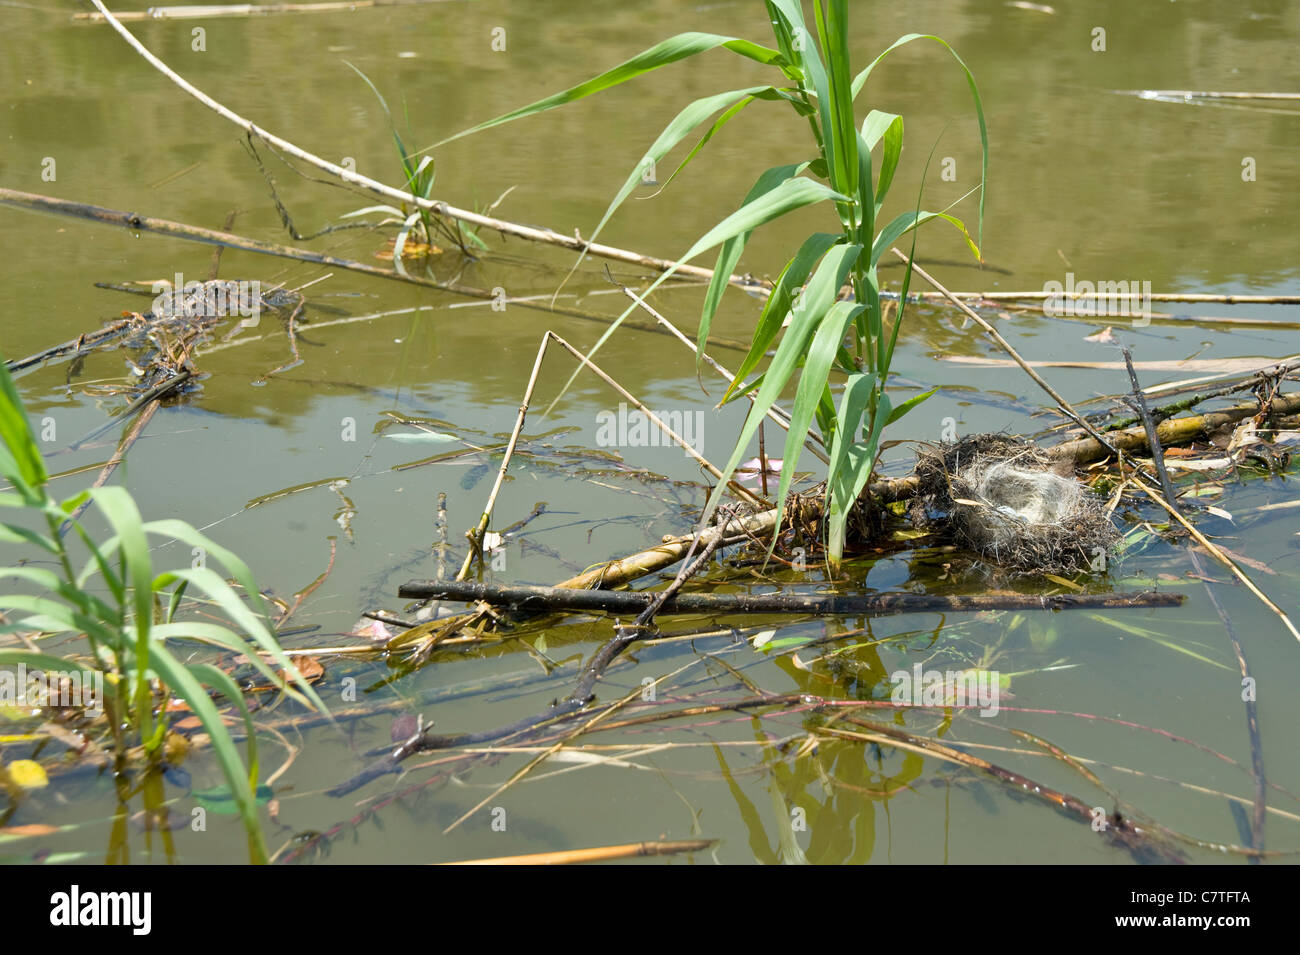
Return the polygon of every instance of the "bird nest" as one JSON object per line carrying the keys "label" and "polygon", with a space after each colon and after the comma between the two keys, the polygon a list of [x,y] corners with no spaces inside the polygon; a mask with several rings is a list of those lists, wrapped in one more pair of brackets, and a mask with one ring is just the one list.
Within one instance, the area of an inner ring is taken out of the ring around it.
{"label": "bird nest", "polygon": [[1073,477],[1056,472],[1052,457],[1033,444],[999,435],[985,434],[967,437],[958,442],[924,446],[919,450],[915,472],[920,488],[909,512],[914,524],[942,532],[947,531],[953,542],[1011,570],[1023,572],[1074,573],[1096,566],[1097,557],[1106,555],[1120,537],[1099,500]]}

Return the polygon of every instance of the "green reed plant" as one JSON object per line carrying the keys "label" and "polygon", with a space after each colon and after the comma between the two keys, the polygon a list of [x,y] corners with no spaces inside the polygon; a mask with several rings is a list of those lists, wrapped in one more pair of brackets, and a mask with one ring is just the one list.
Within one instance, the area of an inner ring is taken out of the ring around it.
{"label": "green reed plant", "polygon": [[[154,761],[162,754],[169,717],[161,705],[169,695],[183,699],[202,723],[245,826],[251,860],[268,861],[256,803],[258,760],[255,728],[241,691],[229,675],[210,663],[182,662],[169,646],[176,640],[196,641],[244,655],[272,685],[282,682],[261,658],[264,652],[292,681],[285,692],[325,712],[325,706],[283,651],[271,631],[266,605],[244,561],[181,520],[144,521],[131,495],[121,487],[90,488],[62,501],[53,498],[40,448],[10,374],[0,363],[0,474],[11,485],[0,493],[0,504],[16,518],[0,522],[0,542],[24,547],[32,553],[20,565],[0,568],[0,576],[24,580],[35,593],[0,594],[0,609],[8,613],[0,631],[82,636],[88,645],[91,667],[105,674],[104,706],[120,771],[129,749],[138,745]],[[224,578],[205,566],[154,573],[149,548],[150,535],[199,547],[228,570],[253,605],[251,609]],[[84,669],[84,663],[32,649],[0,649],[0,663],[58,672]],[[226,616],[231,625],[177,619],[181,602],[191,586]],[[217,707],[205,686],[233,703],[242,715],[247,733],[247,766],[243,762]],[[72,515],[89,499],[111,527],[112,535],[97,543]],[[81,571],[74,570],[75,556],[60,528],[67,524],[88,555]]]}
{"label": "green reed plant", "polygon": [[[475,132],[571,103],[682,59],[719,48],[779,71],[780,81],[722,92],[690,102],[664,129],[619,189],[592,236],[593,241],[649,169],[698,128],[705,132],[667,180],[669,184],[720,130],[750,104],[761,101],[791,109],[808,124],[811,147],[800,161],[763,171],[736,211],[708,231],[679,260],[678,265],[720,245],[714,276],[705,294],[698,335],[702,351],[730,275],[754,230],[806,206],[827,202],[835,212],[835,230],[809,235],[783,268],[754,328],[751,345],[724,397],[724,404],[757,389],[755,400],[702,518],[708,521],[767,410],[798,374],[778,492],[778,504],[784,506],[807,432],[815,420],[829,453],[826,498],[828,556],[834,564],[842,555],[848,516],[875,469],[882,430],[931,395],[926,393],[894,405],[885,391],[911,279],[910,262],[904,276],[898,313],[891,329],[883,321],[878,262],[895,241],[912,232],[929,220],[944,220],[960,231],[978,260],[980,247],[960,219],[946,212],[921,211],[919,203],[880,226],[880,214],[901,159],[904,120],[899,115],[870,109],[859,126],[855,102],[874,69],[893,51],[918,39],[940,43],[962,70],[973,98],[982,147],[979,213],[982,228],[988,149],[983,107],[973,75],[955,51],[937,35],[908,34],[900,38],[855,75],[849,62],[848,0],[813,0],[814,25],[806,24],[800,0],[765,0],[776,48],[732,37],[703,33],[684,33],[665,40],[597,77],[443,140],[430,149]],[[632,311],[632,305],[617,318],[590,351],[594,353]],[[758,365],[775,342],[775,353],[761,374]],[[837,406],[831,376],[843,376]],[[849,301],[838,298],[846,282],[853,291]],[[880,146],[878,170],[871,153]],[[671,269],[655,282],[651,290],[672,274]]]}
{"label": "green reed plant", "polygon": [[[488,247],[473,230],[466,229],[456,222],[454,231],[445,221],[414,201],[414,211],[385,204],[365,207],[346,214],[344,218],[377,213],[391,214],[400,225],[394,244],[394,265],[399,271],[403,271],[402,258],[405,245],[413,231],[426,245],[433,246],[435,235],[441,235],[468,256],[470,245],[485,251]],[[409,191],[415,199],[431,200],[436,179],[436,166],[432,156],[426,155],[419,158],[408,149],[397,128],[386,100],[368,76],[353,64],[347,63],[350,68],[359,75],[377,98],[387,119],[398,155],[404,179],[403,189]]]}

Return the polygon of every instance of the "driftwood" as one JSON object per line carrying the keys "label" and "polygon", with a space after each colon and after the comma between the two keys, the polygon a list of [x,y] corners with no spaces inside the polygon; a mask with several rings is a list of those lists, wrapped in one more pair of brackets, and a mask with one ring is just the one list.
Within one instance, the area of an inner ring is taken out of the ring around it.
{"label": "driftwood", "polygon": [[[1219,410],[1161,422],[1156,429],[1160,443],[1165,446],[1184,445],[1258,413],[1261,407],[1257,401]],[[1103,459],[1109,452],[1091,437],[1083,437],[1051,447],[1047,452],[1055,459],[1082,464]],[[1107,432],[1107,440],[1116,447],[1127,452],[1149,450],[1149,444],[1144,427],[1138,426],[1123,430]],[[1271,413],[1285,415],[1300,412],[1300,394],[1277,395],[1271,402]]]}
{"label": "driftwood", "polygon": [[[279,2],[262,5],[247,3],[194,6],[153,6],[141,11],[120,11],[113,14],[120,21],[203,19],[222,17],[255,17],[282,14],[353,12],[359,9],[420,5],[448,2],[450,0],[319,0],[311,3]],[[73,21],[105,22],[104,16],[98,12],[88,11],[72,14]]]}
{"label": "driftwood", "polygon": [[[1142,297],[1154,302],[1177,303],[1243,304],[1267,304],[1290,305],[1300,304],[1300,296],[1284,295],[1219,294],[1201,293],[1151,293]],[[1088,297],[1079,294],[1037,291],[1011,291],[953,292],[958,298],[996,302],[1037,301],[1058,298],[1069,302]],[[909,301],[936,301],[947,296],[938,292],[909,292]]]}
{"label": "driftwood", "polygon": [[[428,199],[390,186],[322,158],[258,126],[250,120],[226,107],[184,79],[151,52],[108,11],[101,0],[91,0],[102,18],[147,62],[182,90],[225,119],[298,161],[308,164],[352,186],[391,202],[407,203],[442,217],[529,241],[539,242],[660,272],[670,271],[708,281],[713,276],[712,270],[592,242],[576,234],[569,236],[547,229],[532,227],[457,208],[441,201]],[[730,284],[744,286],[751,284],[751,279],[734,275],[729,278]]]}
{"label": "driftwood", "polygon": [[[538,300],[528,297],[509,297],[502,299],[492,290],[470,286],[457,282],[446,282],[315,251],[249,238],[225,231],[214,230],[161,218],[0,187],[0,204],[80,218],[124,228],[294,260],[442,291],[463,297],[559,314],[608,325],[611,316],[553,303],[549,294]],[[101,344],[129,330],[129,326],[119,322],[75,340],[11,365],[11,371],[37,364],[46,357],[58,357],[77,348]],[[656,323],[626,319],[623,326],[656,334],[671,334]],[[711,346],[746,352],[748,344],[730,339],[713,337],[710,341]]]}
{"label": "driftwood", "polygon": [[[597,567],[557,584],[556,589],[612,589],[670,566],[685,557],[693,538],[687,535],[667,538],[659,545]],[[1260,405],[1252,402],[1213,412],[1164,421],[1156,429],[1163,445],[1182,445],[1257,413]],[[706,531],[700,540],[706,544],[715,534],[724,536],[723,546],[769,536],[776,523],[777,511],[769,510],[744,518],[735,519]],[[1109,452],[1090,437],[1062,443],[1046,450],[1057,461],[1085,464],[1105,458]],[[868,493],[881,504],[910,499],[919,488],[915,476],[873,482]],[[1108,432],[1107,439],[1124,451],[1142,451],[1149,447],[1144,427]],[[1272,402],[1273,410],[1280,415],[1300,411],[1300,395],[1279,395]],[[388,650],[398,649],[419,640],[419,634],[403,633],[388,644]],[[456,629],[455,617],[447,621],[448,629]]]}
{"label": "driftwood", "polygon": [[[679,594],[665,600],[658,613],[782,613],[829,615],[882,615],[936,611],[967,612],[994,610],[1034,610],[1143,608],[1177,606],[1184,600],[1181,594],[1152,592],[1124,593],[1029,595],[1006,592],[971,595],[944,595],[911,593],[849,594]],[[400,586],[399,597],[439,600],[478,601],[509,606],[521,612],[594,611],[617,613],[639,613],[661,594],[651,591],[633,592],[518,585],[502,586],[462,581],[412,581]]]}
{"label": "driftwood", "polygon": [[[623,609],[640,613],[633,625],[619,627],[614,637],[605,643],[584,668],[575,688],[566,698],[553,704],[547,711],[490,730],[452,735],[434,735],[421,728],[416,735],[329,791],[331,796],[342,797],[383,776],[401,771],[401,763],[415,753],[492,742],[524,736],[554,722],[567,719],[584,710],[594,697],[595,686],[605,669],[630,645],[655,632],[648,627],[651,617],[658,612],[742,611],[849,613],[890,613],[925,610],[1062,609],[1073,607],[1177,606],[1183,598],[1174,594],[1089,595],[1079,594],[1027,597],[1010,593],[945,597],[908,594],[891,594],[868,597],[832,596],[827,597],[735,596],[730,606],[720,607],[706,595],[678,595],[674,592],[719,546],[724,534],[715,533],[692,564],[684,569],[666,592],[641,594],[528,587],[498,588],[463,582],[417,582],[401,588],[404,596],[443,599],[499,599],[506,603],[524,604],[543,595],[552,599],[545,609]],[[702,600],[711,606],[688,610]],[[693,551],[704,539],[703,534],[695,540]],[[820,610],[801,602],[820,603]]]}

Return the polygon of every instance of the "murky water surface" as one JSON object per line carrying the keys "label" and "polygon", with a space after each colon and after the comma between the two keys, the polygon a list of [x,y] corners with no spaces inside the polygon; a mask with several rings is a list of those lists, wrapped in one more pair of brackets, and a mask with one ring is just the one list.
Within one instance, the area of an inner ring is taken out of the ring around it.
{"label": "murky water surface", "polygon": [[[905,748],[809,735],[829,718],[796,704],[765,717],[728,710],[590,735],[585,756],[550,760],[518,786],[493,794],[531,754],[432,766],[432,756],[340,800],[323,792],[360,768],[400,715],[422,713],[444,732],[484,729],[534,712],[567,693],[578,664],[612,633],[607,620],[576,618],[479,652],[450,653],[396,680],[382,660],[328,656],[321,694],[337,709],[369,708],[338,728],[296,726],[289,712],[263,744],[263,778],[279,769],[265,827],[272,847],[298,838],[304,860],[425,862],[697,836],[720,840],[694,861],[1018,862],[1135,860],[1088,825],[1007,784]],[[158,412],[119,475],[150,518],[181,517],[247,557],[264,589],[286,602],[333,565],[293,618],[289,646],[340,646],[364,609],[400,609],[399,584],[434,575],[435,496],[446,493],[453,566],[485,503],[499,458],[482,452],[404,468],[445,448],[391,440],[410,417],[477,447],[497,447],[511,427],[544,330],[587,348],[602,334],[600,321],[488,303],[337,270],[227,249],[220,277],[309,289],[297,367],[263,378],[293,357],[283,326],[271,319],[199,354],[200,390]],[[1116,92],[1145,89],[1288,89],[1300,15],[1287,5],[1093,3],[1042,13],[997,3],[854,4],[851,49],[861,64],[906,31],[940,33],[971,65],[985,100],[992,153],[984,237],[989,269],[978,270],[954,232],[923,232],[920,253],[949,287],[966,290],[1041,289],[1048,280],[1147,280],[1156,292],[1300,293],[1295,185],[1300,179],[1300,115],[1285,103],[1166,104]],[[599,688],[613,700],[653,677],[659,709],[773,694],[888,700],[894,671],[990,668],[1005,677],[997,716],[939,709],[861,714],[942,741],[1110,814],[1119,803],[1169,828],[1209,842],[1242,842],[1232,806],[1251,797],[1250,753],[1240,677],[1223,626],[1181,548],[1158,541],[1083,582],[1088,589],[1161,587],[1187,594],[1180,609],[924,615],[869,619],[667,618],[670,639],[639,650]],[[693,29],[767,40],[760,4],[651,1],[620,5],[488,0],[327,14],[134,23],[135,35],[185,77],[225,104],[302,147],[396,185],[401,175],[381,108],[350,62],[383,91],[407,141],[422,146],[612,66],[668,34]],[[179,92],[105,26],[71,21],[78,3],[0,4],[0,181],[4,186],[301,246],[377,265],[387,234],[356,229],[293,242],[237,129]],[[546,508],[509,539],[488,578],[546,584],[687,530],[705,495],[704,474],[680,451],[658,447],[600,448],[598,425],[620,398],[585,374],[544,420],[536,406],[495,511],[498,530]],[[768,79],[756,65],[717,51],[577,105],[439,148],[435,195],[459,206],[496,207],[502,218],[588,234],[642,151],[688,100]],[[13,359],[91,331],[148,301],[94,285],[211,275],[213,247],[0,207],[2,351]],[[608,243],[671,258],[736,206],[764,167],[804,159],[806,127],[760,103],[727,127],[662,195],[641,188],[603,234]],[[909,313],[894,368],[909,384],[942,387],[891,436],[934,441],[944,430],[1038,432],[1042,396],[1020,371],[947,360],[1002,355],[953,310],[928,306]],[[932,146],[925,206],[940,209],[978,184],[978,138],[962,76],[935,44],[902,50],[874,75],[859,104],[905,115],[907,145],[890,215],[911,206]],[[1218,594],[1255,671],[1269,793],[1268,847],[1300,846],[1300,768],[1291,745],[1300,649],[1265,608],[1214,564]],[[57,426],[47,462],[67,495],[90,483],[121,431],[69,449],[123,403],[127,353],[105,350],[77,366],[55,361],[18,377],[30,413]],[[1120,331],[1140,361],[1287,356],[1300,351],[1295,308],[1170,304],[1174,318]],[[1201,519],[1283,609],[1297,606],[1296,513],[1294,481],[1243,471],[1212,502],[1234,517]],[[701,392],[689,352],[666,336],[624,329],[601,350],[600,364],[650,406],[699,416],[701,452],[725,460],[741,420],[734,405],[717,414],[720,379]],[[129,826],[114,833],[115,800],[110,783],[88,777],[32,800],[7,824],[50,822],[70,829],[5,851],[62,853],[163,862],[165,843]],[[520,298],[554,293],[573,256],[484,231],[493,253],[470,265],[445,254],[428,265],[433,275]],[[849,565],[851,588],[981,593],[987,578],[919,551]],[[999,326],[1029,360],[1116,361],[1115,349],[1083,340],[1105,324],[1016,313]],[[311,233],[376,200],[319,184],[263,148],[260,154],[298,231]],[[835,225],[821,207],[756,235],[741,268],[773,277],[806,232]],[[180,861],[240,861],[237,819],[211,814],[207,832],[175,831],[170,851]],[[567,284],[559,304],[609,320],[625,302],[591,260]],[[1078,404],[1129,387],[1120,369],[1049,368],[1054,387]],[[784,585],[811,593],[825,578],[813,570],[718,574],[716,590]],[[220,779],[214,765],[195,759],[167,791],[181,814]],[[731,290],[714,332],[746,341],[760,304]],[[658,294],[659,308],[693,335],[703,290],[691,286]],[[558,393],[575,364],[554,349],[537,382],[542,404]],[[1119,512],[1125,527],[1166,518],[1151,505]],[[905,442],[887,452],[887,473],[904,473],[912,457]],[[187,547],[159,545],[158,567],[189,563]],[[1065,751],[1102,781],[1099,789],[1037,740]],[[1145,385],[1192,376],[1176,370],[1149,370]],[[1182,844],[1193,861],[1236,859]],[[1217,324],[1218,316],[1263,319],[1274,324]],[[774,629],[763,650],[745,638]],[[955,211],[974,222],[973,198]],[[657,711],[636,700],[627,716]]]}

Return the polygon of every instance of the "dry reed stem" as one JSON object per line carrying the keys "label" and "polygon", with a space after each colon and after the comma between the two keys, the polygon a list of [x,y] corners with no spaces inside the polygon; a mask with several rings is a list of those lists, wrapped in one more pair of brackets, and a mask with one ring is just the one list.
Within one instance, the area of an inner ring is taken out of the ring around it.
{"label": "dry reed stem", "polygon": [[[659,323],[669,330],[671,334],[688,347],[729,382],[734,380],[734,375],[727,369],[706,353],[700,353],[698,346],[687,337],[667,319],[630,288],[620,285],[625,294]],[[767,411],[766,416],[788,433],[790,428],[790,417],[774,403]],[[805,447],[824,463],[829,464],[829,459],[820,447],[816,446],[814,435],[811,430],[805,439]],[[757,388],[746,394],[752,406]],[[760,444],[763,434],[760,429]]]}
{"label": "dry reed stem", "polygon": [[487,858],[446,863],[441,865],[552,865],[610,861],[634,857],[668,855],[681,853],[705,851],[717,844],[717,839],[699,839],[697,840],[657,841],[559,851],[504,857]]}
{"label": "dry reed stem", "polygon": [[1284,625],[1295,638],[1300,642],[1300,632],[1287,614],[1260,590],[1238,565],[1192,524],[1175,508],[1159,494],[1139,479],[1133,478],[1134,483],[1179,522],[1208,552],[1232,571],[1260,601],[1277,615]]}
{"label": "dry reed stem", "polygon": [[[675,270],[678,275],[690,275],[707,280],[712,278],[712,270],[645,255],[585,240],[578,235],[566,236],[550,230],[526,226],[450,206],[444,202],[428,199],[389,186],[328,161],[258,126],[250,120],[231,110],[184,79],[134,37],[103,4],[102,0],[91,0],[103,17],[134,51],[179,88],[228,121],[295,158],[351,185],[391,201],[406,202],[444,217],[519,238],[563,247],[572,250],[661,272]],[[752,283],[734,274],[728,282],[745,287]]]}
{"label": "dry reed stem", "polygon": [[965,314],[988,333],[994,340],[1057,404],[1061,410],[1074,420],[1103,447],[1111,448],[1108,442],[1044,379],[1029,365],[994,327],[963,302],[958,299],[937,280],[897,248],[890,249],[903,262],[910,262],[913,270],[948,298]]}
{"label": "dry reed stem", "polygon": [[442,831],[444,836],[458,827],[475,813],[507,790],[555,753],[562,749],[574,739],[584,734],[598,723],[622,709],[629,703],[642,696],[648,686],[656,687],[662,682],[701,662],[702,658],[691,661],[674,671],[657,678],[650,685],[639,685],[627,694],[563,736],[517,771],[503,784],[468,810]]}

